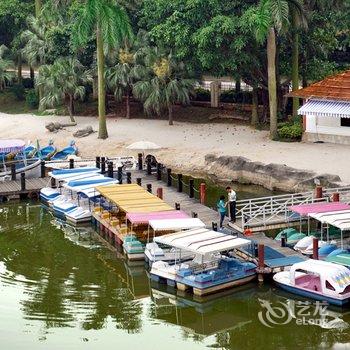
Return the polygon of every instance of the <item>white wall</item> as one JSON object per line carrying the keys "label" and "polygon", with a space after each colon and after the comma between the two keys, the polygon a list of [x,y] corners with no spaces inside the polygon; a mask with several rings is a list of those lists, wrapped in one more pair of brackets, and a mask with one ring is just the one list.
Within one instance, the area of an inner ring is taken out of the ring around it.
{"label": "white wall", "polygon": [[341,126],[341,119],[337,117],[327,117],[310,115],[306,115],[306,132],[311,133],[329,134],[333,135],[350,136],[350,127]]}

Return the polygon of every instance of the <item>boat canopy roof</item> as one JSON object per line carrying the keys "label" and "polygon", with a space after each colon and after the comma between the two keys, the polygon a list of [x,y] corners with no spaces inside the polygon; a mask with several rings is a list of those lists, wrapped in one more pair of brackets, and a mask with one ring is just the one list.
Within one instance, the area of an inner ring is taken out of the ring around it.
{"label": "boat canopy roof", "polygon": [[190,217],[184,212],[180,210],[167,210],[169,211],[152,212],[148,213],[142,212],[137,213],[131,212],[126,215],[127,219],[129,220],[131,224],[148,224],[150,220],[156,220],[177,219],[186,219]]}
{"label": "boat canopy roof", "polygon": [[320,276],[323,279],[330,282],[337,292],[343,292],[348,285],[350,285],[350,272],[347,267],[329,262],[318,260],[311,259],[294,264],[291,266],[290,273],[295,275],[295,271],[301,270],[316,274]]}
{"label": "boat canopy roof", "polygon": [[1,140],[0,141],[0,153],[9,153],[14,152],[14,153],[22,151],[25,149],[25,143],[23,140],[15,139],[3,139]]}
{"label": "boat canopy roof", "polygon": [[52,175],[71,174],[81,173],[90,172],[98,172],[101,170],[95,167],[80,167],[82,168],[64,169],[56,169],[52,171]]}
{"label": "boat canopy roof", "polygon": [[172,219],[150,220],[149,223],[150,227],[155,231],[179,230],[191,229],[198,228],[203,228],[206,226],[205,225],[200,219],[196,218],[178,218],[180,219],[174,218],[176,219]]}
{"label": "boat canopy roof", "polygon": [[95,171],[89,171],[91,172],[74,173],[54,174],[52,173],[54,172],[49,172],[48,175],[55,179],[59,181],[69,181],[82,179],[87,178],[97,177],[101,178],[104,176],[99,173]]}
{"label": "boat canopy roof", "polygon": [[350,230],[350,210],[344,210],[342,211],[328,212],[321,214],[310,214],[309,216],[321,222],[322,223],[328,224],[336,227],[342,230]]}
{"label": "boat canopy roof", "polygon": [[157,212],[162,211],[174,210],[175,209],[156,196],[150,193],[140,186],[136,184],[120,184],[122,185],[117,185],[99,186],[95,189],[104,197],[111,202],[115,204],[118,208],[127,213]]}
{"label": "boat canopy roof", "polygon": [[341,210],[345,210],[349,209],[350,211],[350,207],[348,204],[339,202],[319,202],[315,203],[303,204],[291,206],[288,209],[302,216],[306,216],[312,213],[319,213],[336,211]]}
{"label": "boat canopy roof", "polygon": [[205,255],[235,249],[250,243],[252,242],[250,240],[239,238],[219,232],[210,230],[203,228],[199,228],[161,236],[153,238],[155,242],[177,248],[196,253],[196,254]]}

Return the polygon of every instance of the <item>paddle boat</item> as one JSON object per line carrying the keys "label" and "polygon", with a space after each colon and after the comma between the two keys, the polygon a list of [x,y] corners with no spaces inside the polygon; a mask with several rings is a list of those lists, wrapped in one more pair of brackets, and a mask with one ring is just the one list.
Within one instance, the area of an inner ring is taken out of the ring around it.
{"label": "paddle boat", "polygon": [[14,158],[14,160],[19,160],[30,159],[34,157],[37,151],[37,149],[35,145],[29,143],[24,149],[23,151],[16,154]]}
{"label": "paddle boat", "polygon": [[67,159],[69,155],[76,155],[78,152],[78,150],[76,146],[75,145],[75,141],[71,141],[69,146],[54,154],[54,156],[50,159],[53,160],[63,160]]}
{"label": "paddle boat", "polygon": [[46,161],[51,159],[51,157],[55,154],[57,150],[55,146],[54,145],[52,140],[50,140],[48,145],[42,148],[39,148],[37,152],[36,151],[36,156],[41,159]]}
{"label": "paddle boat", "polygon": [[278,286],[287,291],[300,296],[327,302],[331,304],[342,306],[350,301],[350,272],[346,267],[328,262],[325,261],[309,259],[292,265],[290,271],[284,271],[276,273],[273,277],[274,280]]}
{"label": "paddle boat", "polygon": [[157,243],[161,243],[172,247],[191,252],[196,256],[192,261],[171,265],[164,261],[158,261],[153,263],[150,273],[151,279],[158,282],[165,281],[168,285],[176,287],[180,290],[192,289],[194,295],[200,296],[209,294],[233,287],[245,284],[253,280],[256,276],[256,265],[249,262],[242,262],[236,258],[221,255],[221,253],[231,251],[245,245],[250,244],[249,240],[201,228],[176,233],[154,238]]}
{"label": "paddle boat", "polygon": [[[172,219],[166,219],[162,218],[149,220],[149,230],[153,232],[153,237],[149,237],[148,242],[145,249],[145,259],[147,263],[151,266],[155,261],[164,261],[169,263],[173,263],[176,261],[181,262],[193,259],[195,254],[185,251],[181,252],[181,251],[175,248],[168,247],[154,242],[154,237],[160,232],[165,232],[169,233],[178,231],[182,230],[181,231],[198,228],[204,228],[205,224],[201,220],[197,218],[189,218],[186,214],[181,212],[187,216],[183,217],[176,217]],[[178,214],[182,214],[179,211]]]}

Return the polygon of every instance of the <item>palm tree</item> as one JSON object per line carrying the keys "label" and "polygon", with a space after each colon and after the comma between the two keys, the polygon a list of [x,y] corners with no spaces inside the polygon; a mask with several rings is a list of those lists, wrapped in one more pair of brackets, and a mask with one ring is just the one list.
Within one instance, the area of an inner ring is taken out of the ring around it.
{"label": "palm tree", "polygon": [[107,70],[106,73],[107,84],[109,88],[113,89],[116,100],[120,102],[124,94],[126,97],[126,118],[130,119],[130,98],[134,84],[143,77],[147,76],[147,69],[143,63],[145,53],[149,48],[148,34],[140,30],[135,39],[126,41],[125,42],[124,48],[119,50],[118,57],[118,63]]}
{"label": "palm tree", "polygon": [[51,65],[42,65],[39,69],[39,73],[36,80],[36,85],[42,88],[43,96],[40,101],[43,107],[52,107],[63,102],[67,105],[71,121],[75,124],[74,113],[74,100],[78,98],[83,99],[85,92],[85,84],[92,81],[92,76],[76,58],[60,58]]}
{"label": "palm tree", "polygon": [[98,101],[99,123],[99,130],[98,137],[105,140],[108,136],[106,121],[105,102],[105,93],[106,89],[105,82],[105,57],[104,48],[115,48],[120,41],[131,35],[131,29],[128,17],[124,9],[113,0],[86,0],[83,10],[76,25],[76,40],[81,44],[88,41],[92,35],[96,37],[98,76]]}
{"label": "palm tree", "polygon": [[7,84],[8,83],[12,80],[12,73],[7,70],[12,66],[12,62],[11,61],[4,58],[4,55],[7,49],[6,45],[1,45],[0,48],[0,91],[3,91]]}
{"label": "palm tree", "polygon": [[256,34],[258,41],[263,42],[267,37],[267,50],[268,72],[269,108],[270,106],[270,135],[271,139],[275,139],[277,136],[277,93],[276,70],[276,30],[278,34],[289,22],[289,18],[292,13],[295,13],[296,18],[303,18],[304,14],[302,4],[300,0],[261,0],[256,21],[257,26],[256,30]]}
{"label": "palm tree", "polygon": [[156,48],[148,55],[146,62],[151,71],[151,74],[148,79],[137,82],[134,86],[133,91],[135,96],[144,102],[144,108],[147,113],[156,113],[158,116],[167,111],[168,115],[169,125],[173,125],[173,105],[176,103],[189,104],[190,100],[190,93],[194,86],[195,81],[185,78],[186,74],[185,65],[181,62],[175,62],[171,54],[164,56],[160,54]]}

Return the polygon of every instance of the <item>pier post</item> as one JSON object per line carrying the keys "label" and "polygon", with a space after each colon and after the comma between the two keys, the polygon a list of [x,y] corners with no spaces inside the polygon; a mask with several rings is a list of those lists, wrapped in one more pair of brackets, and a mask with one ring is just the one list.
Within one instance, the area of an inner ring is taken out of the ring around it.
{"label": "pier post", "polygon": [[178,182],[178,192],[181,192],[179,193],[183,192],[183,185],[182,180],[183,176],[182,174],[178,174],[177,178]]}
{"label": "pier post", "polygon": [[318,260],[318,238],[313,238],[313,259]]}
{"label": "pier post", "polygon": [[195,180],[191,179],[189,181],[189,196],[190,198],[194,198],[194,181]]}
{"label": "pier post", "polygon": [[316,186],[315,191],[315,198],[319,199],[322,198],[323,198],[323,190],[322,186]]}
{"label": "pier post", "polygon": [[96,156],[96,168],[98,168],[99,170],[100,166],[100,162],[101,160],[99,156]]}
{"label": "pier post", "polygon": [[143,157],[142,153],[138,153],[138,170],[143,170]]}
{"label": "pier post", "polygon": [[150,193],[152,193],[152,184],[148,184],[146,185],[147,187],[147,191]]}
{"label": "pier post", "polygon": [[131,184],[132,183],[131,176],[131,172],[127,172],[126,174],[127,178],[127,184]]}
{"label": "pier post", "polygon": [[26,188],[25,183],[25,174],[23,171],[20,175],[20,180],[21,190],[22,192],[25,191]]}
{"label": "pier post", "polygon": [[41,162],[41,178],[44,178],[46,174],[45,162],[43,159]]}
{"label": "pier post", "polygon": [[264,245],[262,244],[258,244],[258,280],[261,284],[262,283],[264,279],[263,275],[262,271],[263,272],[265,266],[264,255]]}
{"label": "pier post", "polygon": [[136,181],[139,186],[143,185],[142,184],[142,179],[141,178],[137,178]]}
{"label": "pier post", "polygon": [[109,163],[108,161],[107,168],[107,173],[108,177],[113,178],[114,176],[113,166],[113,162],[111,160]]}
{"label": "pier post", "polygon": [[213,231],[217,231],[218,230],[218,226],[216,222],[212,222],[212,229]]}
{"label": "pier post", "polygon": [[198,218],[198,213],[197,213],[193,211],[191,213],[192,218]]}
{"label": "pier post", "polygon": [[105,157],[101,157],[101,174],[105,174],[106,170],[106,159]]}
{"label": "pier post", "polygon": [[167,186],[170,187],[172,186],[171,169],[169,168],[167,168]]}
{"label": "pier post", "polygon": [[336,193],[333,193],[332,197],[332,201],[335,202],[339,202],[340,200],[340,196],[339,192],[334,192]]}
{"label": "pier post", "polygon": [[181,209],[180,204],[181,203],[175,203],[175,208],[176,210],[180,210]]}
{"label": "pier post", "polygon": [[149,160],[147,163],[147,175],[151,175],[152,174],[151,163]]}
{"label": "pier post", "polygon": [[284,232],[281,236],[281,247],[286,247],[287,242],[287,238],[285,233]]}
{"label": "pier post", "polygon": [[163,188],[159,187],[161,188],[157,188],[157,196],[158,198],[163,199]]}
{"label": "pier post", "polygon": [[74,169],[74,159],[69,159],[69,169]]}
{"label": "pier post", "polygon": [[11,166],[11,180],[14,181],[16,180],[16,167],[14,163],[12,163]]}
{"label": "pier post", "polygon": [[122,174],[123,176],[122,172],[123,168],[121,165],[119,168],[118,166],[118,180],[119,184],[122,184],[123,183],[123,179]]}
{"label": "pier post", "polygon": [[201,183],[200,186],[200,202],[201,204],[205,204],[206,196],[206,185],[205,183]]}
{"label": "pier post", "polygon": [[51,188],[56,188],[56,182],[55,178],[51,178]]}
{"label": "pier post", "polygon": [[161,163],[157,163],[157,180],[160,181],[162,180],[162,175],[161,173],[162,169],[162,165]]}

